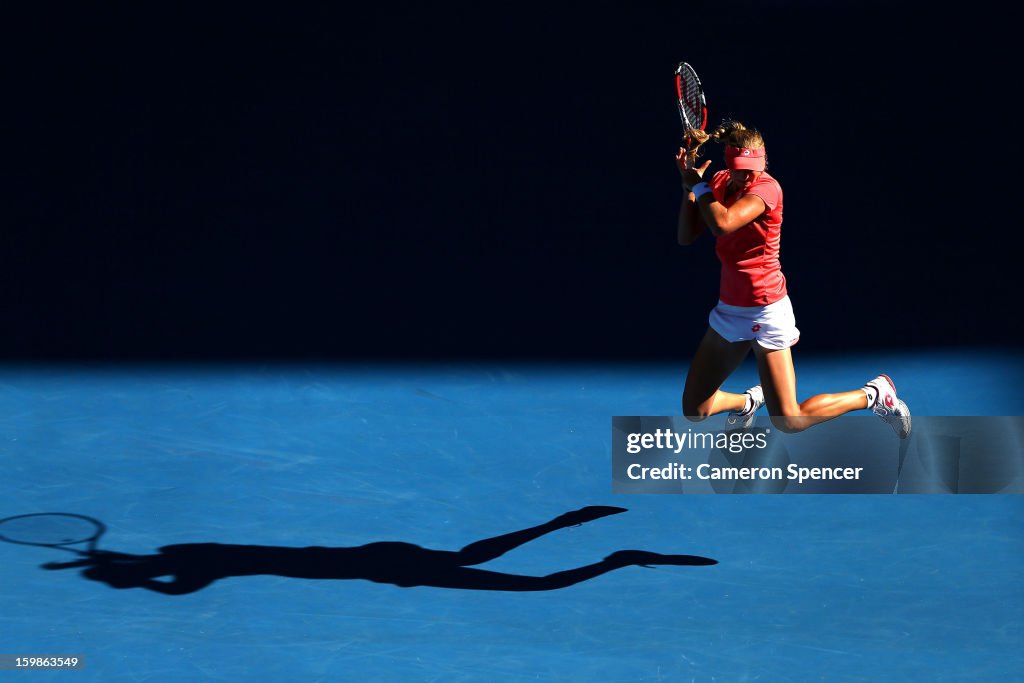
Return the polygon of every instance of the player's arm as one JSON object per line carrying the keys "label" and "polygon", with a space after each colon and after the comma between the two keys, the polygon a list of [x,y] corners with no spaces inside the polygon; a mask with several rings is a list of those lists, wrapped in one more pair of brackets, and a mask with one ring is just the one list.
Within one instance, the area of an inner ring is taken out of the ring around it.
{"label": "player's arm", "polygon": [[684,189],[684,195],[680,206],[677,229],[677,240],[680,246],[687,246],[693,243],[705,229],[705,224],[701,216],[694,199],[694,194]]}
{"label": "player's arm", "polygon": [[711,192],[707,192],[700,197],[696,203],[700,216],[711,231],[716,236],[729,234],[749,224],[766,211],[766,205],[763,199],[757,195],[749,194],[743,196],[727,208],[716,200]]}
{"label": "player's arm", "polygon": [[[706,225],[702,218],[697,206],[694,194],[689,190],[693,183],[700,181],[703,170],[708,166],[706,162],[699,171],[690,167],[686,156],[688,151],[681,147],[676,157],[682,177],[682,182],[684,194],[680,206],[677,227],[677,241],[682,246],[687,246],[693,243],[705,229]],[[691,184],[686,184],[689,179]]]}

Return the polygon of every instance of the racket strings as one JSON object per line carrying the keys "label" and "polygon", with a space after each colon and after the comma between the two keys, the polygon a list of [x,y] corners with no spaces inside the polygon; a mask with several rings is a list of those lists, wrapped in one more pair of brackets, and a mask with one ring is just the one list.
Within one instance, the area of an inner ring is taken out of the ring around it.
{"label": "racket strings", "polygon": [[678,65],[676,73],[676,85],[680,112],[685,127],[703,130],[706,124],[704,98],[701,82],[690,64],[683,62]]}
{"label": "racket strings", "polygon": [[680,98],[680,106],[685,117],[685,124],[691,128],[699,128],[701,123],[701,116],[700,112],[701,108],[699,100],[699,86],[687,78],[681,77],[679,86]]}
{"label": "racket strings", "polygon": [[695,164],[701,146],[711,138],[705,131],[707,113],[702,85],[692,66],[685,62],[681,62],[677,67],[676,74],[677,102],[684,129],[682,136],[687,150],[687,163],[691,166]]}

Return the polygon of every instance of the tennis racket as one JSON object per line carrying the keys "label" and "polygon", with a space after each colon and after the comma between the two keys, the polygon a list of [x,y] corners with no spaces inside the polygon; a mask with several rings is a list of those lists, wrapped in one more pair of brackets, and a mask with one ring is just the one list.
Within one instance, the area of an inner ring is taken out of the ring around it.
{"label": "tennis racket", "polygon": [[[57,548],[75,553],[81,556],[91,557],[97,554],[96,545],[99,539],[106,531],[106,526],[94,518],[71,513],[35,513],[0,519],[0,541],[23,545],[28,545]],[[85,550],[69,547],[85,543]]]}
{"label": "tennis racket", "polygon": [[704,136],[695,136],[691,131],[704,131],[707,123],[707,111],[705,94],[700,80],[692,66],[685,62],[680,62],[677,66],[675,72],[675,80],[678,110],[683,128],[683,136],[687,149],[691,151],[688,156],[691,166],[696,159],[697,149],[708,138]]}

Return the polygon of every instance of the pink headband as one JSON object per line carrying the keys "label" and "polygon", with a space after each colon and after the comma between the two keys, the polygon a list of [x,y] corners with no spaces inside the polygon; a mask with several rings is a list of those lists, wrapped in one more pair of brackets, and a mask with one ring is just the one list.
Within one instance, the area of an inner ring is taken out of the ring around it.
{"label": "pink headband", "polygon": [[764,148],[738,148],[730,145],[725,147],[725,155],[726,165],[729,169],[763,171],[766,165]]}

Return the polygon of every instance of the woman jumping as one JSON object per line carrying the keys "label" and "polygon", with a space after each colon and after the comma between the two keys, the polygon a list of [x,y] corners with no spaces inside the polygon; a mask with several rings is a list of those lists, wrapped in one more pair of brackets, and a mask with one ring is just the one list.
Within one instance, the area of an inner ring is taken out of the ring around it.
{"label": "woman jumping", "polygon": [[[709,315],[709,326],[689,368],[682,399],[683,414],[695,422],[726,411],[729,423],[745,428],[753,424],[755,412],[766,403],[774,426],[785,432],[798,432],[853,410],[870,409],[892,427],[900,438],[906,438],[911,432],[911,414],[905,403],[897,397],[894,382],[883,373],[857,390],[815,396],[798,403],[795,375],[790,348],[800,339],[779,258],[783,203],[782,186],[766,172],[766,152],[762,134],[735,121],[726,121],[710,135],[698,130],[686,131],[687,145],[676,155],[684,191],[678,219],[678,244],[691,245],[707,227],[716,238],[716,252],[721,263],[720,300]],[[736,370],[752,348],[755,354],[761,383],[739,395],[720,390],[724,380]],[[711,161],[695,166],[696,150],[710,138],[725,144],[725,169],[714,173],[709,182],[703,179]]]}

